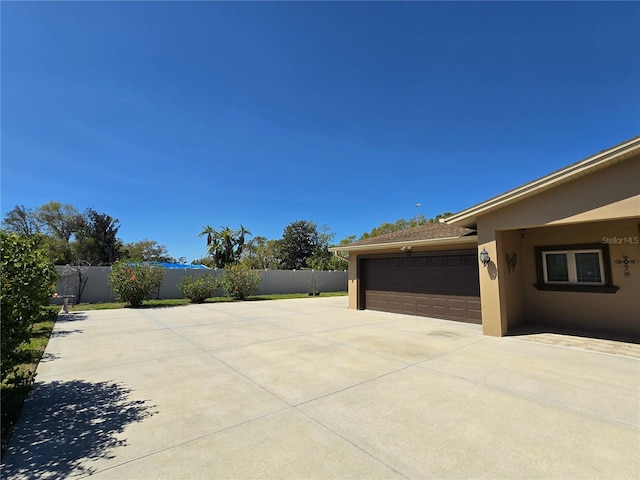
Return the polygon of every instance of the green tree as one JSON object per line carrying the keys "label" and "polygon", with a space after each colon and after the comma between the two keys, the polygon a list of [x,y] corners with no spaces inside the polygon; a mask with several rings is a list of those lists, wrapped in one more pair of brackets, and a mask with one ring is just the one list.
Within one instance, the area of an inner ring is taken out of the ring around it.
{"label": "green tree", "polygon": [[64,265],[74,263],[74,255],[73,251],[77,242],[73,245],[60,238],[47,235],[43,235],[40,240],[43,249],[46,253],[49,259],[56,265]]}
{"label": "green tree", "polygon": [[312,256],[306,260],[306,266],[316,270],[330,270],[335,269],[336,260],[333,254],[328,250],[329,244],[333,241],[335,234],[331,233],[328,226],[324,225],[317,235],[318,241],[317,245],[313,252]]}
{"label": "green tree", "polygon": [[55,268],[42,250],[38,248],[36,238],[20,236],[14,233],[0,232],[0,257],[1,267],[0,310],[1,314],[0,351],[0,369],[2,381],[15,382],[21,380],[16,375],[16,367],[20,362],[18,348],[29,340],[32,325],[43,312],[43,307],[53,292],[57,276]]}
{"label": "green tree", "polygon": [[74,258],[71,241],[85,222],[84,216],[72,205],[55,201],[51,201],[36,208],[34,214],[36,221],[40,226],[41,231],[46,235],[43,238],[45,249],[48,253],[49,257],[57,264],[67,264],[72,263]]}
{"label": "green tree", "polygon": [[106,214],[98,212],[92,209],[87,209],[82,225],[76,233],[77,243],[75,246],[75,253],[77,258],[87,261],[94,265],[110,265],[118,259],[120,255],[122,247],[122,243],[117,237],[117,233],[119,229],[119,221]]}
{"label": "green tree", "polygon": [[55,264],[60,265],[74,264],[78,262],[88,262],[94,264],[109,265],[118,258],[123,243],[117,238],[118,220],[89,208],[82,214],[73,206],[55,201],[51,201],[32,210],[22,206],[17,206],[5,215],[2,224],[6,230],[28,236],[40,233],[36,238],[39,244]]}
{"label": "green tree", "polygon": [[[319,255],[316,255],[307,261],[308,265],[315,270],[344,270],[348,268],[348,261],[343,258],[344,257],[348,257],[348,252],[342,252],[342,254],[342,258],[329,252],[327,248],[321,250]],[[339,243],[339,245],[346,245],[355,241],[355,234],[342,239]],[[332,235],[329,240],[333,240],[333,235]]]}
{"label": "green tree", "polygon": [[326,230],[321,234],[318,230],[317,224],[312,221],[298,220],[286,226],[283,232],[283,236],[278,243],[278,247],[280,267],[284,269],[301,269],[308,267],[307,260],[315,256],[320,257],[325,255],[324,251],[328,247],[327,235],[331,236]]}
{"label": "green tree", "polygon": [[41,224],[37,219],[35,211],[22,205],[16,206],[6,214],[1,226],[9,232],[11,232],[29,237],[39,233],[41,229]]}
{"label": "green tree", "polygon": [[[202,258],[193,260],[191,263],[193,265],[204,265],[210,268],[215,268],[215,264],[213,258],[209,257],[204,257]],[[185,262],[186,264],[186,259]]]}
{"label": "green tree", "polygon": [[360,238],[361,240],[381,235],[395,232],[422,225],[433,223],[438,223],[440,219],[442,219],[453,214],[446,212],[442,214],[438,214],[435,218],[428,219],[422,214],[416,216],[408,220],[401,218],[392,223],[388,222],[385,222],[368,232],[363,233]]}
{"label": "green tree", "polygon": [[122,250],[125,257],[130,258],[141,259],[145,261],[167,262],[174,263],[177,260],[170,256],[167,249],[164,245],[160,245],[157,241],[146,239],[144,239],[139,241],[125,244]]}
{"label": "green tree", "polygon": [[278,250],[278,240],[270,240],[263,236],[256,236],[247,242],[243,251],[241,263],[248,268],[255,269],[279,269]]}
{"label": "green tree", "polygon": [[68,243],[72,237],[84,223],[83,215],[73,206],[69,204],[65,204],[55,201],[51,201],[37,208],[35,215],[37,220],[42,226],[44,232],[48,235],[63,240]]}
{"label": "green tree", "polygon": [[210,226],[205,226],[198,236],[206,236],[208,253],[213,259],[214,267],[223,268],[227,265],[236,263],[240,260],[245,244],[246,235],[251,235],[251,232],[241,225],[239,230],[233,230],[229,226],[223,227],[218,231]]}

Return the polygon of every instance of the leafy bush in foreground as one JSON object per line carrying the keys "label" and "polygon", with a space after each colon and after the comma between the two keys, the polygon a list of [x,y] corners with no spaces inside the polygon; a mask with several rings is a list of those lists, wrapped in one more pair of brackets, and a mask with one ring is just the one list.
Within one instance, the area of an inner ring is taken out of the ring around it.
{"label": "leafy bush in foreground", "polygon": [[30,340],[32,325],[45,314],[43,307],[53,292],[57,277],[55,268],[42,249],[37,248],[37,238],[0,232],[1,270],[0,306],[1,314],[0,350],[1,354],[0,369],[2,381],[19,382],[20,378],[16,374],[16,366],[22,362],[19,347]]}
{"label": "leafy bush in foreground", "polygon": [[239,264],[235,264],[225,268],[223,274],[216,279],[217,286],[231,296],[236,299],[244,300],[247,296],[257,292],[261,282],[261,275]]}
{"label": "leafy bush in foreground", "polygon": [[195,278],[186,276],[177,286],[184,297],[189,299],[193,303],[203,303],[208,298],[213,297],[218,289],[216,285],[215,278],[209,275],[205,275]]}
{"label": "leafy bush in foreground", "polygon": [[159,290],[166,273],[162,267],[145,262],[127,260],[123,260],[113,264],[109,276],[109,282],[119,300],[127,302],[134,307],[140,306],[143,300]]}

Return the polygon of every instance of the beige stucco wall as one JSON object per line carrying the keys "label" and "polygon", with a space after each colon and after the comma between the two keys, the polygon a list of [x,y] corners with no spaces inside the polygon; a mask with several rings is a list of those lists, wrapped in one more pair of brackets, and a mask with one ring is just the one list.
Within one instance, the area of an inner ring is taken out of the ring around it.
{"label": "beige stucco wall", "polygon": [[[631,277],[625,277],[621,266],[613,263],[627,253],[630,258],[640,260],[640,245],[632,242],[640,236],[640,155],[631,158],[554,186],[535,195],[477,218],[477,250],[487,249],[492,260],[487,267],[480,266],[480,288],[482,303],[483,334],[498,336],[505,335],[509,329],[524,323],[532,323],[640,336],[640,263],[631,266]],[[536,279],[535,245],[597,243],[616,238],[621,239],[628,238],[627,243],[610,244],[613,284],[620,287],[615,294],[576,292],[540,291],[535,288]],[[366,254],[398,253],[399,248],[384,250],[351,252],[349,267],[349,308],[357,308],[358,284],[357,257]],[[506,253],[517,256],[515,272],[508,272]],[[422,251],[465,248],[459,244],[450,246],[440,245],[413,251]],[[466,248],[476,247],[472,242]]]}
{"label": "beige stucco wall", "polygon": [[[640,336],[640,263],[629,266],[631,276],[625,277],[623,265],[614,263],[626,254],[632,259],[640,260],[640,216],[635,219],[601,222],[555,227],[529,229],[525,231],[525,238],[523,242],[523,286],[524,298],[520,299],[524,318],[519,319],[531,324],[557,326],[567,328],[574,328],[628,335]],[[545,291],[537,290],[533,285],[537,282],[535,250],[536,246],[572,244],[600,243],[608,242],[611,261],[612,284],[620,289],[614,293],[600,293]]]}
{"label": "beige stucco wall", "polygon": [[358,276],[357,257],[354,253],[350,253],[349,257],[348,278],[348,309],[357,309]]}
{"label": "beige stucco wall", "polygon": [[[365,250],[361,251],[351,251],[349,255],[348,286],[348,308],[353,309],[358,309],[358,289],[359,285],[358,270],[358,258],[367,255],[379,255],[398,254],[402,253],[399,246],[390,248]],[[438,243],[437,245],[425,246],[412,246],[412,254],[417,254],[421,252],[449,251],[474,249],[476,247],[475,236],[471,239],[467,241],[462,241],[457,240],[453,243],[449,244]]]}
{"label": "beige stucco wall", "polygon": [[[508,329],[525,322],[524,307],[523,272],[526,261],[523,257],[523,244],[520,231],[494,231],[486,228],[479,222],[478,229],[486,233],[479,237],[478,251],[486,249],[492,261],[485,267],[480,266],[480,286],[482,306],[482,322],[484,335],[502,336],[507,333]],[[507,262],[509,256],[515,256],[516,260],[515,268],[509,269]]]}
{"label": "beige stucco wall", "polygon": [[[613,272],[613,283],[620,286],[620,290],[614,294],[575,292],[539,291],[532,285],[537,282],[534,246],[540,245],[561,245],[603,242],[605,238],[638,238],[640,218],[640,155],[597,171],[558,185],[534,196],[479,217],[477,222],[479,249],[487,248],[495,262],[494,272],[481,272],[480,278],[482,302],[483,330],[488,335],[505,335],[509,329],[524,322],[638,335],[638,321],[640,282],[640,263],[636,268],[637,274],[628,278],[621,275],[621,267],[612,262],[621,259],[623,253],[640,260],[640,245],[630,243],[610,246]],[[519,252],[515,275],[507,273],[505,252]],[[523,229],[525,240],[520,240]]]}
{"label": "beige stucco wall", "polygon": [[543,191],[532,197],[527,198],[478,218],[478,235],[481,236],[483,230],[506,230],[528,228],[539,226],[569,224],[593,221],[640,217],[640,155],[632,158],[564,183],[558,184],[554,187]]}
{"label": "beige stucco wall", "polygon": [[[523,272],[527,266],[527,262],[523,255],[524,242],[522,239],[522,232],[517,231],[510,231],[498,232],[497,237],[497,257],[501,274],[500,289],[500,299],[501,311],[504,317],[500,322],[505,326],[504,330],[508,332],[508,329],[521,324],[525,322],[525,309],[524,300],[525,294],[523,286]],[[507,264],[508,256],[515,256],[515,265],[510,269]]]}

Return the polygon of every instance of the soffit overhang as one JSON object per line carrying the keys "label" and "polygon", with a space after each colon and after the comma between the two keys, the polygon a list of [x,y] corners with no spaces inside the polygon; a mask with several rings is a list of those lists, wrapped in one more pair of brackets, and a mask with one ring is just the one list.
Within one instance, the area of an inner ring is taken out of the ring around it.
{"label": "soffit overhang", "polygon": [[591,174],[617,163],[638,155],[640,151],[640,135],[632,139],[554,172],[548,175],[528,183],[450,216],[444,220],[446,224],[468,227],[476,227],[478,217],[533,196],[585,175]]}
{"label": "soffit overhang", "polygon": [[451,237],[434,239],[420,240],[413,240],[363,245],[355,245],[335,246],[328,249],[332,252],[359,252],[398,249],[405,247],[417,248],[424,247],[454,245],[460,245],[464,244],[473,245],[477,245],[477,235],[470,235],[462,237]]}

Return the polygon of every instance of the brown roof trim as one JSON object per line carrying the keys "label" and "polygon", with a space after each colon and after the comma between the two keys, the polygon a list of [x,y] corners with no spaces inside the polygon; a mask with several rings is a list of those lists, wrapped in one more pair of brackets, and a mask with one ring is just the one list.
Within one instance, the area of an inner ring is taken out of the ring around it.
{"label": "brown roof trim", "polygon": [[532,196],[583,175],[588,174],[628,158],[640,152],[640,135],[636,137],[577,162],[538,179],[521,186],[457,213],[445,219],[447,225],[474,226],[479,216]]}
{"label": "brown roof trim", "polygon": [[403,230],[361,240],[348,245],[335,246],[329,249],[331,251],[343,251],[366,250],[407,246],[415,246],[463,242],[472,242],[476,241],[475,230],[469,228],[441,223],[429,223],[431,224],[422,225]]}
{"label": "brown roof trim", "polygon": [[348,252],[369,251],[389,249],[395,248],[410,247],[441,246],[463,244],[477,244],[477,235],[471,235],[473,236],[441,238],[437,239],[419,240],[399,242],[359,245],[350,244],[352,245],[338,246],[329,248],[329,251],[334,252]]}

